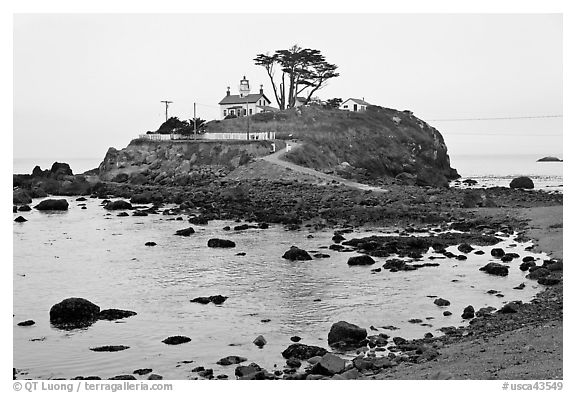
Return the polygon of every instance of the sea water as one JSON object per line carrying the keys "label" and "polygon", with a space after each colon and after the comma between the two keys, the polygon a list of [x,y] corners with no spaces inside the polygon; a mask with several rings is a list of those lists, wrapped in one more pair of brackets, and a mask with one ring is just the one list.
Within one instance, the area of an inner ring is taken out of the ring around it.
{"label": "sea water", "polygon": [[[499,307],[512,300],[529,301],[543,287],[525,277],[519,266],[521,258],[527,255],[543,260],[547,256],[524,250],[532,243],[517,243],[513,237],[504,237],[498,246],[521,255],[510,263],[510,273],[507,277],[492,276],[480,271],[480,267],[491,261],[490,247],[475,247],[485,255],[468,254],[468,260],[442,259],[429,260],[433,250],[424,255],[424,262],[438,262],[439,266],[409,271],[372,273],[372,269],[382,266],[387,258],[376,258],[373,266],[347,266],[347,259],[358,253],[328,250],[333,231],[287,230],[280,226],[242,231],[224,231],[223,227],[239,225],[229,221],[212,221],[206,226],[194,226],[196,232],[189,237],[174,236],[176,231],[191,226],[186,220],[176,221],[174,216],[159,215],[119,217],[103,208],[99,199],[87,199],[85,211],[73,197],[67,197],[71,207],[65,212],[20,212],[29,221],[13,224],[14,286],[13,325],[14,365],[25,378],[43,379],[95,375],[106,378],[121,374],[130,374],[137,368],[151,368],[168,379],[185,379],[197,376],[189,370],[198,366],[214,369],[214,375],[226,374],[233,379],[235,366],[218,366],[218,359],[231,355],[242,356],[272,371],[286,364],[280,353],[291,344],[290,336],[302,336],[301,343],[328,348],[327,336],[332,324],[343,320],[366,328],[370,334],[386,333],[392,337],[418,338],[429,332],[438,337],[440,327],[466,325],[460,316],[465,306],[473,305],[476,310],[485,306]],[[118,308],[137,312],[137,316],[115,321],[99,321],[84,329],[60,330],[49,323],[49,310],[53,305],[69,297],[86,298],[103,308]],[[281,257],[293,245],[312,252],[318,251],[331,256],[308,261],[288,261]],[[345,235],[347,239],[378,234],[391,234],[391,228],[364,228]],[[230,297],[221,305],[191,303],[193,297],[218,295]],[[207,248],[207,241],[214,237],[233,240],[237,247],[229,249]],[[173,346],[164,344],[161,340],[174,335],[190,336],[191,342]],[[93,352],[90,348],[105,345],[124,345],[131,348],[118,352]],[[450,307],[438,307],[433,302],[435,296],[451,300]],[[268,343],[261,350],[251,342],[262,334]],[[33,326],[21,327],[16,324],[29,318],[37,322]],[[426,325],[407,322],[414,318],[422,319]],[[503,297],[487,294],[488,290],[500,291]],[[512,289],[524,282],[525,290]],[[158,243],[155,247],[144,246],[151,241]],[[460,254],[454,245],[447,250]],[[450,310],[454,315],[444,316],[444,310]],[[386,330],[390,324],[399,330]]]}

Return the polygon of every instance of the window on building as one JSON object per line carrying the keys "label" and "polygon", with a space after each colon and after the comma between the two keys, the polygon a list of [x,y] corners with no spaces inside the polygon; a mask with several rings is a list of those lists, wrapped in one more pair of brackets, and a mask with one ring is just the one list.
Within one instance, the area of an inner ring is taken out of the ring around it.
{"label": "window on building", "polygon": [[343,108],[348,109],[348,105],[344,105]]}
{"label": "window on building", "polygon": [[354,104],[353,109],[355,111],[357,111],[357,104]]}
{"label": "window on building", "polygon": [[252,115],[253,111],[254,110],[250,108],[249,110],[249,114]]}
{"label": "window on building", "polygon": [[227,110],[223,110],[223,115],[226,116],[227,114]]}
{"label": "window on building", "polygon": [[235,110],[233,109],[231,109],[230,112],[231,115],[235,115]]}
{"label": "window on building", "polygon": [[243,115],[246,116],[246,109],[243,109]]}

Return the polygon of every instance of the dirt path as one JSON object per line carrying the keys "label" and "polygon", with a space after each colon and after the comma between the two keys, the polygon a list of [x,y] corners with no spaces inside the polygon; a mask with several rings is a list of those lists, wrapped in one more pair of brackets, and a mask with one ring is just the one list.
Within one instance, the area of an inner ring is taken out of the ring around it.
{"label": "dirt path", "polygon": [[388,190],[352,181],[336,176],[323,173],[310,168],[303,167],[281,159],[288,151],[299,148],[301,144],[292,142],[288,142],[286,147],[270,155],[258,158],[260,159],[292,170],[293,171],[312,176],[328,181],[337,182],[350,187],[365,191],[382,192],[388,192]]}

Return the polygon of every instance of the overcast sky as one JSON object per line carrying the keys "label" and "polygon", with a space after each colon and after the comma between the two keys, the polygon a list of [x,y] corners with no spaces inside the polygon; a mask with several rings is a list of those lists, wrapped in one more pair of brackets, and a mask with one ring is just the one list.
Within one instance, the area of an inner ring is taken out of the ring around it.
{"label": "overcast sky", "polygon": [[14,158],[49,158],[57,161],[72,158],[102,158],[109,146],[121,148],[140,133],[156,129],[164,119],[163,100],[172,100],[169,114],[184,119],[192,118],[194,101],[198,116],[209,120],[218,117],[218,104],[229,85],[235,94],[240,79],[245,74],[255,91],[261,83],[272,100],[271,88],[265,71],[252,63],[255,55],[289,47],[295,44],[321,50],[328,61],[339,66],[340,76],[317,94],[322,98],[363,98],[373,104],[402,110],[407,109],[437,128],[444,135],[450,155],[507,153],[562,154],[562,118],[441,122],[435,120],[562,115],[562,16],[558,14],[378,14],[302,15],[282,14],[212,15],[50,14],[17,14],[14,21]]}

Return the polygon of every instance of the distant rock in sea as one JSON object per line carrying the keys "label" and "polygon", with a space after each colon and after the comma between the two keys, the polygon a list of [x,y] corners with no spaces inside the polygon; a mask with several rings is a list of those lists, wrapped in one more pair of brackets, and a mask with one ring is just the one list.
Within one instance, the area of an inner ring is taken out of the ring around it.
{"label": "distant rock in sea", "polygon": [[546,157],[544,157],[537,160],[537,162],[563,162],[563,160],[556,157],[548,156]]}

